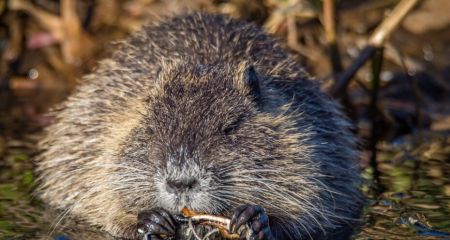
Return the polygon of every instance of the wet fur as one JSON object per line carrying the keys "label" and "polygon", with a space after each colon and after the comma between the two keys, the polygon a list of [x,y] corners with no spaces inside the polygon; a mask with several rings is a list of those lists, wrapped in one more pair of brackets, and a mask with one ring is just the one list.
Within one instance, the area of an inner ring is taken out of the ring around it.
{"label": "wet fur", "polygon": [[[42,152],[37,161],[40,184],[39,193],[46,202],[68,214],[77,216],[117,236],[134,238],[136,218],[138,211],[155,207],[163,207],[175,213],[183,203],[199,211],[228,215],[236,206],[247,203],[259,204],[265,208],[275,233],[292,239],[323,238],[335,239],[335,234],[349,235],[348,227],[357,222],[361,205],[359,188],[360,178],[356,164],[355,139],[349,130],[350,126],[331,99],[320,91],[296,60],[255,25],[232,20],[223,16],[199,13],[174,18],[143,29],[126,41],[118,43],[113,57],[102,61],[94,72],[84,77],[82,83],[66,102],[53,112],[57,121],[46,130],[47,134],[40,144]],[[196,201],[181,203],[165,195],[164,183],[165,179],[194,176],[200,179],[201,191],[191,197]],[[254,67],[259,79],[261,98],[256,102],[244,81],[249,67]],[[223,133],[232,124],[232,133]]]}

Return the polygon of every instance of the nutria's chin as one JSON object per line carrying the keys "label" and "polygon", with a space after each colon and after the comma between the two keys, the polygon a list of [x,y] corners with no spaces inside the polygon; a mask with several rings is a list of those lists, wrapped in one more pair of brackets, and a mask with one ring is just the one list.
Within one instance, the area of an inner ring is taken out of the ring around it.
{"label": "nutria's chin", "polygon": [[135,238],[138,212],[159,208],[174,214],[186,207],[202,212],[231,216],[234,210],[243,204],[260,205],[268,216],[272,237],[282,239],[335,238],[346,236],[351,232],[349,227],[358,221],[361,204],[359,171],[355,163],[355,139],[349,130],[350,126],[333,101],[319,90],[295,59],[278,46],[276,42],[253,24],[236,21],[223,16],[199,13],[174,18],[143,29],[126,41],[119,43],[112,58],[101,61],[94,72],[84,77],[83,82],[61,107],[54,112],[57,121],[47,129],[47,134],[40,144],[42,152],[37,161],[40,184],[39,192],[44,200],[54,207],[65,210],[117,236]]}

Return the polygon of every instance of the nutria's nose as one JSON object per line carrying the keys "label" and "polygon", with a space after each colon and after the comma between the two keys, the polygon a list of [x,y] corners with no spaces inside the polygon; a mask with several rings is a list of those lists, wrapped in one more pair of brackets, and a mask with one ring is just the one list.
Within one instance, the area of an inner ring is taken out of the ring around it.
{"label": "nutria's nose", "polygon": [[198,181],[197,180],[192,178],[193,179],[181,179],[171,180],[167,180],[167,190],[172,193],[175,192],[180,192],[189,190],[194,188],[198,185]]}

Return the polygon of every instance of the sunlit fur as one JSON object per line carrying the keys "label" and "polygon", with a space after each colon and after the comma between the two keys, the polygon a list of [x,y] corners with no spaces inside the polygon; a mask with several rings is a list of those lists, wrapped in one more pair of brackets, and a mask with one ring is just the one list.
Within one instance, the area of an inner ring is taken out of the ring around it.
{"label": "sunlit fur", "polygon": [[[269,216],[272,229],[279,237],[284,234],[285,239],[336,238],[357,222],[361,205],[361,197],[358,190],[360,179],[356,163],[355,140],[349,129],[350,125],[340,112],[337,105],[318,89],[294,58],[288,54],[271,38],[253,24],[239,22],[222,16],[197,13],[172,19],[143,29],[126,41],[115,44],[117,49],[111,59],[101,61],[94,72],[86,76],[75,92],[54,113],[57,121],[46,130],[47,134],[40,144],[42,152],[37,160],[40,183],[38,192],[43,199],[51,205],[62,210],[61,218],[70,215],[75,215],[115,235],[130,238],[135,237],[137,213],[142,210],[162,207],[177,214],[185,206],[198,211],[229,216],[236,207],[243,204],[258,204],[263,206]],[[174,193],[167,190],[168,179],[193,179],[198,180],[198,186],[184,193]],[[261,99],[255,101],[246,82],[249,67],[254,67],[258,77],[261,91]]]}

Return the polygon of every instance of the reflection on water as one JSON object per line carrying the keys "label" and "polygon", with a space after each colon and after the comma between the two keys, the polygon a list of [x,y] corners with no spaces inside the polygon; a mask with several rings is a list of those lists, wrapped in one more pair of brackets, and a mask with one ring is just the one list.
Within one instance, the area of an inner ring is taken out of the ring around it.
{"label": "reflection on water", "polygon": [[[363,226],[356,235],[355,239],[450,239],[450,201],[450,133],[423,132],[415,135],[406,136],[390,144],[384,143],[379,145],[379,168],[381,173],[379,186],[375,186],[371,178],[371,169],[366,169],[363,174],[367,180],[363,190],[368,197],[368,206],[365,212]],[[53,239],[67,239],[68,235],[73,239],[106,239],[112,238],[90,228],[77,221],[66,219],[64,213],[58,214],[46,211],[41,203],[36,198],[29,194],[34,185],[35,179],[31,170],[30,158],[33,154],[33,147],[34,137],[26,137],[19,139],[0,139],[0,153],[2,157],[0,175],[0,239],[39,239],[49,236]]]}
{"label": "reflection on water", "polygon": [[380,186],[371,186],[371,169],[366,169],[364,173],[368,183],[364,188],[368,199],[368,207],[364,215],[365,224],[355,239],[450,239],[450,233],[445,233],[450,230],[450,177],[450,133],[423,132],[415,135],[404,137],[391,144],[380,144],[379,151]]}

